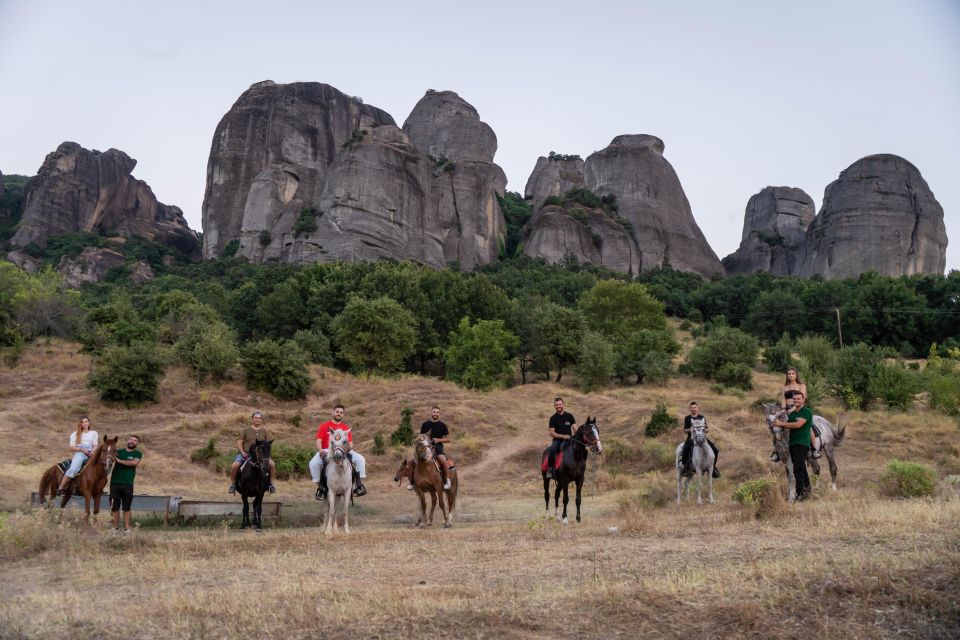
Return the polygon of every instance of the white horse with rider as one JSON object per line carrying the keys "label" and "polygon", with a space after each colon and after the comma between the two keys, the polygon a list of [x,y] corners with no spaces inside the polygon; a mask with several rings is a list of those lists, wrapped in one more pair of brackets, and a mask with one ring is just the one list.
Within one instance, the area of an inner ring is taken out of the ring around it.
{"label": "white horse with rider", "polygon": [[342,506],[341,512],[344,519],[343,532],[350,534],[349,521],[349,507],[353,491],[353,469],[349,456],[349,445],[345,431],[337,429],[330,433],[330,445],[324,471],[326,479],[328,507],[325,534],[329,536],[334,534],[338,529],[337,497],[341,498],[340,502]]}
{"label": "white horse with rider", "polygon": [[[707,442],[705,423],[690,427],[691,437],[693,445],[691,455],[690,467],[698,479],[697,503],[702,504],[703,479],[705,474],[708,484],[708,498],[710,503],[714,503],[713,488],[713,472],[715,461],[715,454]],[[689,501],[689,488],[691,477],[683,477],[683,465],[681,461],[684,442],[677,446],[675,462],[677,477],[677,504],[680,504],[684,490]]]}

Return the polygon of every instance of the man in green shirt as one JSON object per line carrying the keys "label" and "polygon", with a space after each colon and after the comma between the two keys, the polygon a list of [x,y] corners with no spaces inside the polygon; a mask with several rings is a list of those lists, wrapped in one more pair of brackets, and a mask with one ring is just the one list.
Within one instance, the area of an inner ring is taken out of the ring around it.
{"label": "man in green shirt", "polygon": [[788,443],[791,460],[793,465],[796,490],[798,500],[803,500],[809,497],[811,485],[806,467],[811,440],[811,426],[813,422],[813,415],[812,410],[804,405],[806,399],[801,391],[794,391],[793,398],[793,409],[788,415],[788,421],[775,421],[774,425],[790,430]]}
{"label": "man in green shirt", "polygon": [[142,458],[142,452],[138,450],[139,436],[130,434],[127,441],[126,448],[118,451],[114,467],[111,475],[110,494],[112,522],[114,530],[119,530],[120,511],[122,507],[125,531],[129,531],[131,527],[131,507],[133,496],[133,489],[136,469]]}

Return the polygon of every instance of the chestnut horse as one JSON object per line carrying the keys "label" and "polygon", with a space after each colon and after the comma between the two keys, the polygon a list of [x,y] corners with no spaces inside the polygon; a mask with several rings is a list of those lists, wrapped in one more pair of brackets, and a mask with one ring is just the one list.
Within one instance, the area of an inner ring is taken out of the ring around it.
{"label": "chestnut horse", "polygon": [[[442,492],[446,497],[447,502],[448,516],[451,526],[458,495],[458,476],[456,467],[448,468],[448,477],[451,483],[451,488]],[[410,486],[414,484],[413,476],[415,467],[413,459],[409,460],[403,458],[395,474],[394,481],[399,483],[405,478]]]}
{"label": "chestnut horse", "polygon": [[[94,521],[99,513],[100,500],[112,471],[117,455],[117,447],[118,437],[109,438],[105,436],[102,442],[91,454],[81,472],[66,486],[60,507],[60,519],[62,520],[63,511],[74,493],[84,495],[86,520],[90,521],[90,505],[93,500]],[[45,505],[45,498],[49,494],[51,503],[53,502],[63,474],[57,463],[46,471],[41,478],[39,490],[41,505]]]}
{"label": "chestnut horse", "polygon": [[[439,462],[435,458],[433,442],[428,434],[421,434],[414,440],[414,458],[408,463],[405,459],[395,478],[399,481],[403,467],[409,468],[407,475],[411,480],[420,501],[420,511],[417,527],[432,526],[433,517],[438,500],[444,517],[444,528],[452,528],[452,519],[458,491],[458,478],[455,468],[447,473],[451,483],[451,490],[443,491],[443,480],[438,467]],[[431,507],[428,515],[426,509],[426,494],[431,496]]]}

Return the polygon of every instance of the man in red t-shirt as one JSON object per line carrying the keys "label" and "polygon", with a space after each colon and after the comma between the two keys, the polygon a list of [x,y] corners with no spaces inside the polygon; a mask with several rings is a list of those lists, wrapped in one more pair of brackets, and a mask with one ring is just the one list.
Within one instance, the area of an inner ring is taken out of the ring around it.
{"label": "man in red t-shirt", "polygon": [[323,501],[326,497],[325,459],[329,449],[330,434],[338,429],[346,433],[348,442],[351,446],[350,456],[358,477],[355,481],[354,495],[359,496],[364,495],[368,492],[361,481],[366,478],[365,469],[365,459],[358,453],[352,451],[352,432],[349,426],[342,422],[345,411],[344,405],[339,404],[334,407],[332,420],[328,420],[319,426],[315,435],[317,452],[308,465],[310,470],[312,479],[317,485],[316,499]]}

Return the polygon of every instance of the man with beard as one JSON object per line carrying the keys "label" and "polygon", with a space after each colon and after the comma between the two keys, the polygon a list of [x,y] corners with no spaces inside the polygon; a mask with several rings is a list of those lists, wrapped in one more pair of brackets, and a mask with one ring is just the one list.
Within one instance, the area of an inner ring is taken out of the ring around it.
{"label": "man with beard", "polygon": [[141,438],[132,433],[128,438],[125,449],[118,450],[114,468],[111,475],[110,491],[111,513],[113,529],[119,531],[120,513],[122,507],[125,532],[131,529],[131,507],[133,496],[133,489],[136,469],[142,458],[142,452],[137,449]]}

